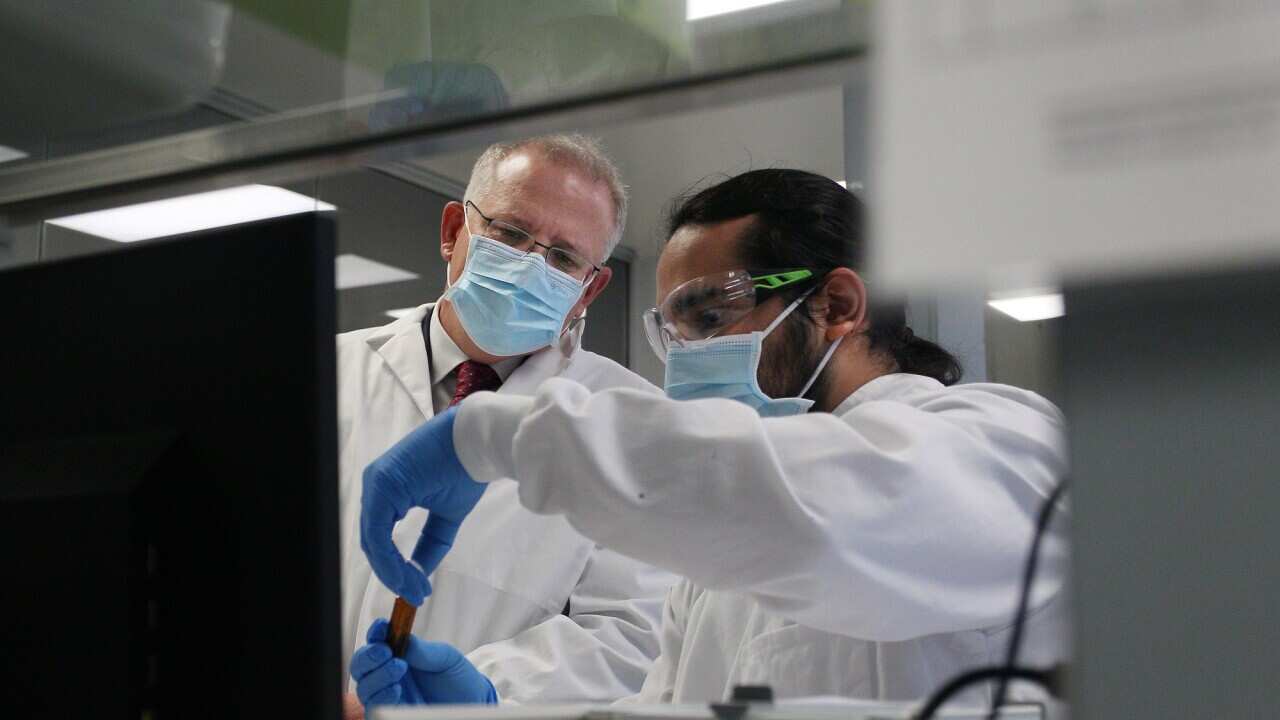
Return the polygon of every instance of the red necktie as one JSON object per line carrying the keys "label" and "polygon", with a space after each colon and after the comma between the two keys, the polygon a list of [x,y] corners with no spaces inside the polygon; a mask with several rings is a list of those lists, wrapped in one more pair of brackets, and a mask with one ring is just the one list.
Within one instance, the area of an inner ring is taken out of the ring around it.
{"label": "red necktie", "polygon": [[467,360],[457,367],[456,374],[456,386],[450,407],[458,404],[474,392],[498,390],[503,381],[492,367],[472,360]]}
{"label": "red necktie", "polygon": [[[468,396],[475,392],[498,389],[502,383],[501,379],[492,367],[472,360],[467,360],[457,367],[456,374],[456,386],[450,407],[458,404]],[[396,597],[390,619],[390,629],[388,640],[396,657],[403,657],[417,609],[402,598]]]}

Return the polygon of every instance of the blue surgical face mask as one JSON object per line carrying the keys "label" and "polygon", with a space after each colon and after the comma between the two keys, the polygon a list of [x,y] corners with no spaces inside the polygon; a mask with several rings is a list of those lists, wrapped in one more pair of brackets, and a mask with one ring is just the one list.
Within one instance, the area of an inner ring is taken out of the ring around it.
{"label": "blue surgical face mask", "polygon": [[585,291],[584,285],[573,277],[547,265],[544,257],[536,253],[525,253],[479,235],[471,234],[466,262],[460,279],[448,288],[443,297],[451,303],[463,328],[474,343],[485,352],[500,357],[524,355],[551,345],[561,333],[569,313]]}
{"label": "blue surgical face mask", "polygon": [[686,342],[682,345],[672,345],[667,352],[664,388],[669,398],[680,400],[711,398],[724,398],[736,400],[752,407],[762,416],[771,417],[801,414],[807,412],[815,402],[804,397],[841,343],[843,336],[833,342],[797,397],[771,398],[762,391],[758,383],[758,372],[765,338],[792,312],[796,309],[809,293],[805,294],[795,301],[763,331]]}

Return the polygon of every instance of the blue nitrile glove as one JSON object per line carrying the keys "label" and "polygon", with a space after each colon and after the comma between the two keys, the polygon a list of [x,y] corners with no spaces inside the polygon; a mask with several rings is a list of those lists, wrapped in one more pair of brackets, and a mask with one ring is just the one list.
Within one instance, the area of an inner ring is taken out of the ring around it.
{"label": "blue nitrile glove", "polygon": [[394,658],[386,640],[389,624],[387,620],[378,619],[371,626],[366,637],[370,643],[353,653],[350,672],[357,682],[357,695],[364,706],[395,704],[497,704],[497,695],[494,686],[459,650],[449,644],[423,641],[413,635],[409,637],[404,659]]}
{"label": "blue nitrile glove", "polygon": [[[391,590],[415,606],[420,605],[430,589],[427,577],[437,566],[451,547],[461,523],[476,504],[487,486],[473,480],[459,461],[454,447],[453,429],[458,407],[452,407],[416,428],[366,468],[363,474],[360,528],[361,546],[378,578]],[[393,527],[413,507],[426,508],[430,514],[412,555],[416,567],[403,559],[392,540]]]}

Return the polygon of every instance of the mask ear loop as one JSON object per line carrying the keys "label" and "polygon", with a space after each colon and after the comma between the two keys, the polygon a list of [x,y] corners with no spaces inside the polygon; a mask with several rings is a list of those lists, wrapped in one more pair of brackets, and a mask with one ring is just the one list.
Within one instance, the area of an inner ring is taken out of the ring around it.
{"label": "mask ear loop", "polygon": [[[564,361],[561,371],[567,366],[567,362],[580,346],[581,338],[585,328],[585,319],[588,311],[584,307],[583,312],[569,322],[558,338],[558,346]],[[583,286],[583,294],[588,288],[590,283]]]}
{"label": "mask ear loop", "polygon": [[830,360],[836,350],[847,335],[843,335],[834,341],[824,355],[822,359],[808,381],[797,397],[804,398],[812,387]]}
{"label": "mask ear loop", "polygon": [[[450,268],[449,264],[446,264],[445,271],[446,291],[450,289],[453,284],[450,277]],[[464,204],[464,228],[467,233],[468,239],[474,236],[470,230],[469,225],[469,221],[466,212],[466,207]]]}
{"label": "mask ear loop", "polygon": [[[797,397],[804,398],[812,387],[840,344],[846,336],[842,336],[833,342]],[[787,309],[776,318],[763,332],[766,337],[811,294],[817,290],[817,285],[804,293],[789,305]]]}
{"label": "mask ear loop", "polygon": [[558,338],[559,346],[561,353],[567,357],[575,352],[580,343],[580,340],[585,326],[586,310],[581,314],[569,322]]}
{"label": "mask ear loop", "polygon": [[[565,350],[565,354],[571,354],[577,346],[584,328],[587,311],[585,307],[582,312],[576,317],[570,321],[562,331],[560,336],[561,340],[562,350]],[[595,279],[593,276],[592,280],[582,285],[582,293],[584,296]],[[573,342],[568,343],[566,351],[566,345],[564,341],[566,337],[570,338]]]}

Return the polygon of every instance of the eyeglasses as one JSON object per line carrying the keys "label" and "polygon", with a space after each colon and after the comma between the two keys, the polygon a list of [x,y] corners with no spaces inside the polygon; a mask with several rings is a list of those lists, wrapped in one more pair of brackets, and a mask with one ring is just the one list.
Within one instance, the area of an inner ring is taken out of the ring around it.
{"label": "eyeglasses", "polygon": [[812,269],[795,268],[784,270],[759,271],[735,270],[705,275],[685,282],[669,293],[660,306],[645,311],[643,318],[647,338],[653,350],[664,363],[670,346],[714,337],[725,329],[737,323],[774,292],[818,277]]}
{"label": "eyeglasses", "polygon": [[541,248],[548,266],[567,274],[585,284],[601,269],[576,252],[562,248],[550,246],[536,241],[530,233],[512,224],[488,217],[472,202],[468,200],[465,205],[476,212],[485,223],[483,236],[525,253],[533,252],[535,248]]}

